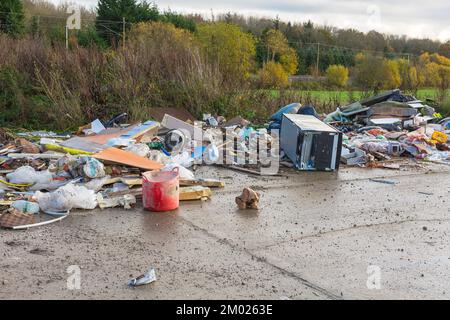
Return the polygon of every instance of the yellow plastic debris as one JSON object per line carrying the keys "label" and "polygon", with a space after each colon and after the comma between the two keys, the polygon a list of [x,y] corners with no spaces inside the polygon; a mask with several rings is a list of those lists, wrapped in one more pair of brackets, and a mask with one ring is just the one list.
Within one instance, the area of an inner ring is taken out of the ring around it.
{"label": "yellow plastic debris", "polygon": [[435,131],[432,136],[432,140],[435,140],[442,144],[447,142],[448,141],[448,137],[445,133],[437,131]]}

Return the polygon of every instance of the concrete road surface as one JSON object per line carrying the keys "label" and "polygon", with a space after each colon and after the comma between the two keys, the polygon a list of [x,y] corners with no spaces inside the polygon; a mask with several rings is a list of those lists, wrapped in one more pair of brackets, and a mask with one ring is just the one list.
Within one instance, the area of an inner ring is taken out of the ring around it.
{"label": "concrete road surface", "polygon": [[[344,168],[338,173],[305,173],[283,170],[281,177],[259,177],[220,168],[201,167],[196,176],[222,179],[227,184],[225,189],[215,190],[211,201],[183,203],[177,212],[158,214],[145,212],[140,205],[135,210],[76,211],[60,223],[26,231],[0,230],[0,299],[7,299],[297,299],[450,299],[450,199],[450,166],[423,165],[394,170]],[[262,195],[261,211],[238,211],[234,201],[244,186],[252,187]],[[127,280],[144,272],[154,266],[158,280],[152,284],[137,288],[127,288]],[[69,290],[68,283],[73,286],[77,265],[80,269],[80,290]]]}

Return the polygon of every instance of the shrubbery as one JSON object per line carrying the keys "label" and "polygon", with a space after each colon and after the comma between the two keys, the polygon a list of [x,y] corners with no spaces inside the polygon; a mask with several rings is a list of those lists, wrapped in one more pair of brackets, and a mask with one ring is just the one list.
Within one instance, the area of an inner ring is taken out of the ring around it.
{"label": "shrubbery", "polygon": [[[160,22],[138,24],[130,30],[126,48],[122,48],[103,50],[94,45],[86,47],[76,46],[68,51],[61,45],[50,46],[45,40],[26,37],[19,40],[10,38],[6,35],[0,35],[0,119],[1,125],[16,126],[40,129],[46,128],[63,130],[76,128],[97,118],[105,119],[120,112],[127,112],[135,121],[147,119],[151,107],[183,107],[199,118],[203,112],[223,115],[230,117],[240,114],[263,120],[284,103],[289,102],[285,95],[274,96],[261,91],[250,89],[238,82],[223,85],[226,76],[204,50],[195,35],[172,25]],[[295,98],[293,93],[290,98],[300,100]]]}
{"label": "shrubbery", "polygon": [[329,66],[326,72],[327,80],[330,85],[342,88],[346,86],[348,82],[349,78],[349,71],[345,66],[339,65],[333,65]]}
{"label": "shrubbery", "polygon": [[289,79],[288,75],[282,65],[275,62],[271,61],[266,63],[263,68],[259,72],[259,83],[262,88],[286,88],[289,84]]}

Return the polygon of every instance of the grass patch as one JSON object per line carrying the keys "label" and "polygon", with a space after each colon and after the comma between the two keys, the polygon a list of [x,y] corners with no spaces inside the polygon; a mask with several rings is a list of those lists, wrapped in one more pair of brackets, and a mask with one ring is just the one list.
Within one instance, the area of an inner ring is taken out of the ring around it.
{"label": "grass patch", "polygon": [[[331,101],[338,101],[344,105],[362,99],[364,94],[362,91],[352,91],[353,98],[350,97],[349,91],[341,90],[342,91],[336,90],[291,90],[304,96],[309,96],[312,101],[317,101],[320,103],[327,103]],[[431,99],[438,100],[439,94],[438,89],[429,88],[419,89],[416,97],[421,100]],[[275,98],[279,97],[280,91],[278,90],[270,90],[270,94]],[[447,100],[450,100],[450,90],[447,90]]]}

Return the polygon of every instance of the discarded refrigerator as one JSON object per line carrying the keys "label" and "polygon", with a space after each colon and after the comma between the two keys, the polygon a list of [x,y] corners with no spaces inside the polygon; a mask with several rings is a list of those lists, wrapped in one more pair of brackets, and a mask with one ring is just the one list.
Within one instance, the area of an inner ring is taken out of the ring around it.
{"label": "discarded refrigerator", "polygon": [[307,171],[337,171],[339,167],[342,148],[342,133],[331,126],[321,121],[314,116],[293,114],[284,114],[282,121],[280,140],[281,147],[285,153],[291,160],[297,169]]}

